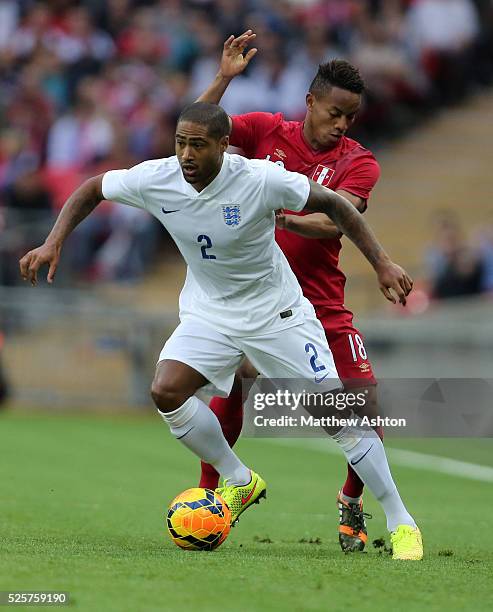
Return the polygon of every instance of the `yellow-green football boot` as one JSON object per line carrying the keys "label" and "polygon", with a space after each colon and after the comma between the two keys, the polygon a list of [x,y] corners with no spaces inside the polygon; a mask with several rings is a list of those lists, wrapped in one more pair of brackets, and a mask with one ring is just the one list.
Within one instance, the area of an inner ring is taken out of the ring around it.
{"label": "yellow-green football boot", "polygon": [[238,520],[241,513],[255,503],[259,503],[260,499],[266,498],[266,482],[257,474],[250,469],[251,479],[249,483],[245,485],[228,485],[225,479],[223,486],[216,489],[216,491],[225,501],[231,512],[231,525],[233,526]]}
{"label": "yellow-green football boot", "polygon": [[393,550],[392,558],[396,560],[421,560],[423,557],[423,548],[421,532],[418,528],[407,525],[400,525],[391,533],[390,538]]}

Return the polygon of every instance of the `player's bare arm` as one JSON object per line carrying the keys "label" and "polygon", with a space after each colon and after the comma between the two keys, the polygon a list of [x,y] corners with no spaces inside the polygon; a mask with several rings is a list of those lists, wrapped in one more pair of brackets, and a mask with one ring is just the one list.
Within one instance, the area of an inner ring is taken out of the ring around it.
{"label": "player's bare arm", "polygon": [[[277,227],[293,232],[307,238],[318,239],[329,239],[340,238],[342,234],[334,223],[325,213],[312,213],[304,216],[290,215],[286,215],[283,211],[279,211],[276,215],[276,223]],[[343,190],[339,190],[335,192],[343,196],[350,202],[362,213],[366,210],[366,200]]]}
{"label": "player's bare arm", "polygon": [[399,266],[393,263],[375,236],[371,228],[360,213],[345,197],[310,180],[310,193],[305,207],[309,210],[320,211],[329,216],[339,229],[345,235],[352,241],[368,260],[377,273],[380,288],[385,297],[391,302],[396,303],[396,299],[392,292],[396,294],[400,302],[404,305],[406,304],[406,297],[412,289],[412,281],[408,274]]}
{"label": "player's bare arm", "polygon": [[232,35],[225,41],[222,54],[219,71],[211,85],[208,88],[196,101],[218,104],[232,79],[242,73],[257,52],[257,48],[252,48],[245,55],[244,53],[247,47],[254,41],[256,35],[252,30],[248,30],[236,38]]}
{"label": "player's bare arm", "polygon": [[40,267],[46,263],[50,267],[47,276],[48,283],[52,283],[57,269],[63,244],[66,239],[79,223],[85,219],[104,198],[102,192],[102,182],[103,174],[87,179],[68,199],[61,211],[54,226],[46,239],[44,244],[23,256],[19,262],[21,275],[24,280],[30,281],[33,286],[37,284],[37,274]]}

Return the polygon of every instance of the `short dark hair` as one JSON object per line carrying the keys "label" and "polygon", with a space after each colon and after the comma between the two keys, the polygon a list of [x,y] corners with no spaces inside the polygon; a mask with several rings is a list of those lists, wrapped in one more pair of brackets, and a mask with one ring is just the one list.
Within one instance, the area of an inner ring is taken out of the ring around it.
{"label": "short dark hair", "polygon": [[310,86],[309,91],[315,95],[324,95],[328,93],[331,87],[337,87],[358,94],[362,94],[365,90],[365,83],[358,69],[347,61],[340,59],[335,59],[320,65],[317,73]]}
{"label": "short dark hair", "polygon": [[223,137],[229,135],[230,129],[229,117],[222,107],[214,104],[203,102],[195,102],[185,107],[180,114],[177,123],[186,121],[207,127],[207,134],[218,141]]}

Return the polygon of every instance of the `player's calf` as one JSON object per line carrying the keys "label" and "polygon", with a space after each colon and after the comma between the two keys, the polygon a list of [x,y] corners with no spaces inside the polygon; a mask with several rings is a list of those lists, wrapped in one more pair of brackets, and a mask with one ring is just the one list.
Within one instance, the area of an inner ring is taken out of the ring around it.
{"label": "player's calf", "polygon": [[178,409],[160,413],[164,420],[169,426],[173,436],[203,461],[212,465],[223,478],[228,480],[232,485],[242,486],[248,484],[251,479],[250,471],[239,459],[229,446],[221,430],[218,420],[206,404],[195,396],[190,396]]}
{"label": "player's calf", "polygon": [[[211,410],[216,416],[219,422],[224,435],[230,447],[234,446],[241,432],[243,419],[242,395],[241,390],[232,392],[228,398],[214,397],[211,401],[209,406]],[[201,474],[199,487],[215,490],[218,486],[219,480],[219,474],[212,465],[201,462]]]}
{"label": "player's calf", "polygon": [[228,479],[231,484],[240,486],[248,484],[251,478],[250,471],[239,459],[229,446],[221,430],[218,420],[206,404],[193,394],[208,382],[203,376],[185,364],[171,360],[164,360],[158,364],[154,381],[152,387],[153,398],[161,415],[170,428],[171,434],[203,461],[212,465],[223,478]]}
{"label": "player's calf", "polygon": [[[233,385],[229,397],[225,398],[215,397],[210,401],[210,408],[218,419],[224,435],[229,445],[233,448],[241,432],[243,421],[243,389],[247,394],[258,374],[257,370],[253,366],[246,357],[236,372]],[[202,462],[201,465],[201,475],[199,483],[199,487],[214,489],[218,486],[219,479],[219,475],[212,465]]]}
{"label": "player's calf", "polygon": [[[342,505],[340,500],[347,502],[357,509],[362,503],[361,497],[363,493],[364,483],[348,462],[347,467],[347,477],[342,489],[337,496],[339,512],[339,541],[341,549],[345,552],[364,549],[366,541],[366,526],[363,516],[362,529],[358,528],[361,522],[357,517],[358,512],[353,516],[350,510]],[[377,391],[376,385],[354,386],[364,381],[351,379],[343,381],[353,393],[362,394],[365,398],[364,406],[355,406],[355,412],[361,417],[366,416],[370,419],[376,417],[379,413]],[[375,431],[383,442],[383,427],[374,427]],[[361,530],[362,537],[358,535]]]}

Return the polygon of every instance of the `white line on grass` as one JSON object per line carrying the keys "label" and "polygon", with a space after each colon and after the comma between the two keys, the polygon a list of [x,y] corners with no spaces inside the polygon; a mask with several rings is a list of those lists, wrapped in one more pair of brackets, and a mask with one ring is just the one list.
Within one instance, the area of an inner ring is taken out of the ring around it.
{"label": "white line on grass", "polygon": [[[407,450],[385,447],[391,466],[395,465],[422,470],[442,473],[463,478],[485,482],[493,482],[493,467],[460,461],[454,459]],[[333,454],[341,454],[340,449],[331,440],[313,439],[295,439],[277,438],[263,440],[272,443],[296,447]]]}

